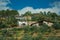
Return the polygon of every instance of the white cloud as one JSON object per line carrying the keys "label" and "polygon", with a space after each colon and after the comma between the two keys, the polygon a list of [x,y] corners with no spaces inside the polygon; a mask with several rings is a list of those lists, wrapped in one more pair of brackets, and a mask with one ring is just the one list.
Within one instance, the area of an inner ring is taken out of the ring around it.
{"label": "white cloud", "polygon": [[8,1],[10,0],[0,0],[0,10],[3,10],[10,9],[7,5],[12,2]]}
{"label": "white cloud", "polygon": [[60,8],[60,1],[56,2],[55,2],[52,4],[50,5]]}
{"label": "white cloud", "polygon": [[31,11],[33,13],[39,13],[40,11],[44,12],[44,11],[48,12],[49,11],[53,12],[58,13],[60,12],[60,2],[54,2],[52,6],[52,8],[44,8],[46,9],[41,8],[33,9],[33,7],[26,7],[20,10],[18,10],[18,11],[20,15],[26,13],[24,12]]}
{"label": "white cloud", "polygon": [[53,4],[51,4],[56,13],[60,13],[60,1],[58,1],[54,2]]}
{"label": "white cloud", "polygon": [[58,13],[58,9],[54,7],[52,8],[45,8],[47,9],[40,8],[34,9],[31,7],[26,7],[20,10],[18,10],[19,14],[23,14],[28,11],[31,11],[31,13],[39,13],[40,11],[44,12],[44,11],[48,12],[49,11]]}

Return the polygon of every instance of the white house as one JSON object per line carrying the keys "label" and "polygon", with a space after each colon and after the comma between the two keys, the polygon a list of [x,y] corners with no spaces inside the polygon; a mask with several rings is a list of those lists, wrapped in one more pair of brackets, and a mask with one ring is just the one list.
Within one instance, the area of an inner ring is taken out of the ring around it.
{"label": "white house", "polygon": [[48,26],[52,26],[54,24],[51,22],[44,21],[42,22],[48,25]]}
{"label": "white house", "polygon": [[28,25],[27,22],[23,21],[18,21],[18,25],[20,26],[24,26]]}

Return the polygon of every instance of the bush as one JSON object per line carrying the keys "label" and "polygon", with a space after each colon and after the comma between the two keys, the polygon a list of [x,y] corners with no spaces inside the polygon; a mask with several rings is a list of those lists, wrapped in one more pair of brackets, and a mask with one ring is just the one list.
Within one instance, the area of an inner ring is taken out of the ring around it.
{"label": "bush", "polygon": [[12,37],[14,33],[11,31],[6,30],[2,30],[2,35],[5,37]]}
{"label": "bush", "polygon": [[31,32],[34,33],[32,32],[37,32],[38,31],[38,27],[34,26],[27,26],[22,29],[26,32],[24,33]]}
{"label": "bush", "polygon": [[6,37],[2,36],[0,36],[0,40],[6,40]]}
{"label": "bush", "polygon": [[38,27],[34,26],[31,26],[30,29],[31,32],[37,32],[38,31]]}
{"label": "bush", "polygon": [[6,28],[9,27],[5,24],[1,22],[0,23],[0,28]]}
{"label": "bush", "polygon": [[48,38],[47,40],[60,40],[60,37],[51,36],[49,37]]}
{"label": "bush", "polygon": [[20,40],[32,40],[32,36],[26,33],[25,33],[22,39]]}
{"label": "bush", "polygon": [[42,34],[39,34],[38,32],[37,36],[33,37],[33,40],[43,40],[43,38]]}
{"label": "bush", "polygon": [[23,30],[26,31],[24,33],[30,32],[30,30],[29,26],[25,26],[24,28],[23,26]]}
{"label": "bush", "polygon": [[40,26],[39,30],[41,33],[50,32],[51,31],[49,26],[45,24],[44,24]]}
{"label": "bush", "polygon": [[60,29],[60,23],[54,23],[53,28],[56,29]]}

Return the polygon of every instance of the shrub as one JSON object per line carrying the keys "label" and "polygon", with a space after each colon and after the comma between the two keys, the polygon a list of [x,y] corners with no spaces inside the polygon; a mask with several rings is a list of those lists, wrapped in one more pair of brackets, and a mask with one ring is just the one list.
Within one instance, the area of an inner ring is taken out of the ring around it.
{"label": "shrub", "polygon": [[6,37],[2,36],[0,36],[0,40],[6,40]]}
{"label": "shrub", "polygon": [[22,39],[20,40],[32,40],[32,36],[26,33],[25,33]]}
{"label": "shrub", "polygon": [[25,26],[23,29],[25,32],[26,34],[26,32],[30,32],[30,30],[29,26]]}
{"label": "shrub", "polygon": [[43,40],[43,38],[42,34],[39,34],[38,32],[37,36],[33,37],[33,40]]}
{"label": "shrub", "polygon": [[47,40],[60,40],[60,37],[51,36],[49,37],[48,38]]}
{"label": "shrub", "polygon": [[60,23],[54,23],[53,28],[56,29],[60,29]]}
{"label": "shrub", "polygon": [[6,30],[2,30],[2,35],[5,37],[12,37],[14,33],[11,31]]}
{"label": "shrub", "polygon": [[23,29],[21,28],[13,28],[12,31],[21,31]]}
{"label": "shrub", "polygon": [[34,26],[31,26],[30,29],[31,32],[37,32],[38,31],[38,27]]}
{"label": "shrub", "polygon": [[29,32],[33,32],[31,33],[36,32],[38,31],[38,27],[34,26],[27,26],[22,29],[26,32],[24,33]]}
{"label": "shrub", "polygon": [[6,28],[9,27],[5,24],[1,22],[0,23],[0,28]]}
{"label": "shrub", "polygon": [[44,24],[40,26],[39,30],[41,33],[50,32],[51,31],[48,25]]}

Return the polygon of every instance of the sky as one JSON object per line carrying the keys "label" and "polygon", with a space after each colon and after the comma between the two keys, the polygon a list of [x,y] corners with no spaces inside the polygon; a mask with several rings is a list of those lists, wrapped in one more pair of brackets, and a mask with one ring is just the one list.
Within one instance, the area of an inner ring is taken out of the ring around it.
{"label": "sky", "polygon": [[60,0],[0,0],[0,10],[7,10],[8,9],[13,10],[17,10],[18,11],[20,15],[26,13],[24,12],[31,11],[33,13],[39,13],[40,11],[45,12],[43,11],[49,12],[47,11],[55,12],[59,14],[60,12]]}

